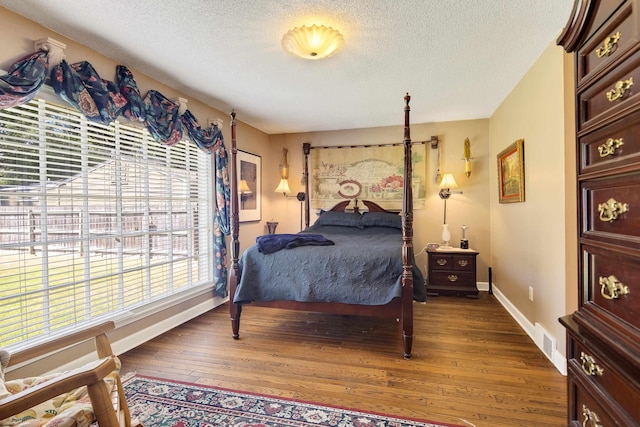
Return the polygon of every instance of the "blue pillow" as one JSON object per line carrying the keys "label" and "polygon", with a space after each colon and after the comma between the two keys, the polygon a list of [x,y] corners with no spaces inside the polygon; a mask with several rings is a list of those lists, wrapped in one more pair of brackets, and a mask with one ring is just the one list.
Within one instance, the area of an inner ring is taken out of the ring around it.
{"label": "blue pillow", "polygon": [[374,226],[395,228],[402,229],[402,218],[399,214],[384,212],[368,212],[363,214],[361,218],[359,223],[360,227],[370,227]]}
{"label": "blue pillow", "polygon": [[336,226],[360,227],[359,223],[361,215],[356,213],[340,212],[327,211],[319,215],[318,219],[316,220],[314,225]]}

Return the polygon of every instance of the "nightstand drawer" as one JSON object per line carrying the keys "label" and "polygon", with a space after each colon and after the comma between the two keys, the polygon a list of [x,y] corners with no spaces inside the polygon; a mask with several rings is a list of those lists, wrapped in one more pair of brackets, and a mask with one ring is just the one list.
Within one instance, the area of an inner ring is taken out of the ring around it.
{"label": "nightstand drawer", "polygon": [[449,270],[453,269],[453,256],[449,254],[445,254],[429,253],[429,265],[431,269],[436,270]]}
{"label": "nightstand drawer", "polygon": [[430,280],[441,285],[445,285],[449,284],[451,285],[472,286],[476,287],[475,278],[475,272],[453,272],[455,271],[448,272],[444,272],[434,271],[430,277]]}
{"label": "nightstand drawer", "polygon": [[475,272],[475,256],[471,256],[466,254],[456,255],[458,254],[446,254],[430,253],[429,259],[430,263],[430,267],[434,270],[455,270]]}

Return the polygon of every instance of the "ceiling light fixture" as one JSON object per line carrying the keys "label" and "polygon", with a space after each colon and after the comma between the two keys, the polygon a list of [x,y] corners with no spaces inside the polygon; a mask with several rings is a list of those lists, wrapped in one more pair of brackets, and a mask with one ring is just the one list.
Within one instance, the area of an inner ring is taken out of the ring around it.
{"label": "ceiling light fixture", "polygon": [[301,58],[315,60],[325,58],[333,55],[340,49],[344,41],[343,36],[336,30],[331,27],[314,25],[308,26],[297,27],[287,32],[282,39],[282,46],[284,50],[290,54]]}

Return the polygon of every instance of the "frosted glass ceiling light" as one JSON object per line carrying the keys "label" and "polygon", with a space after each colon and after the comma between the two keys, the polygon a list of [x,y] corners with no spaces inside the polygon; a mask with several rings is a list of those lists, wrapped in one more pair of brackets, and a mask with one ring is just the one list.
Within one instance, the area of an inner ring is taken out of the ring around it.
{"label": "frosted glass ceiling light", "polygon": [[333,55],[340,49],[344,41],[343,37],[340,32],[330,27],[313,25],[307,26],[297,27],[287,32],[282,39],[282,46],[284,50],[290,54],[301,58],[315,60],[325,58]]}

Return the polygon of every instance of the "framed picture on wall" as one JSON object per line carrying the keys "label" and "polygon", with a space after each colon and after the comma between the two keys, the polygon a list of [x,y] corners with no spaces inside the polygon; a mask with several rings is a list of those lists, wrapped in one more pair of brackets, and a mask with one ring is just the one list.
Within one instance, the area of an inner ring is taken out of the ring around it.
{"label": "framed picture on wall", "polygon": [[244,151],[238,150],[237,154],[238,176],[239,219],[240,222],[261,221],[261,157]]}
{"label": "framed picture on wall", "polygon": [[519,139],[502,151],[497,155],[498,171],[499,203],[504,203],[525,202],[524,170],[524,139]]}

